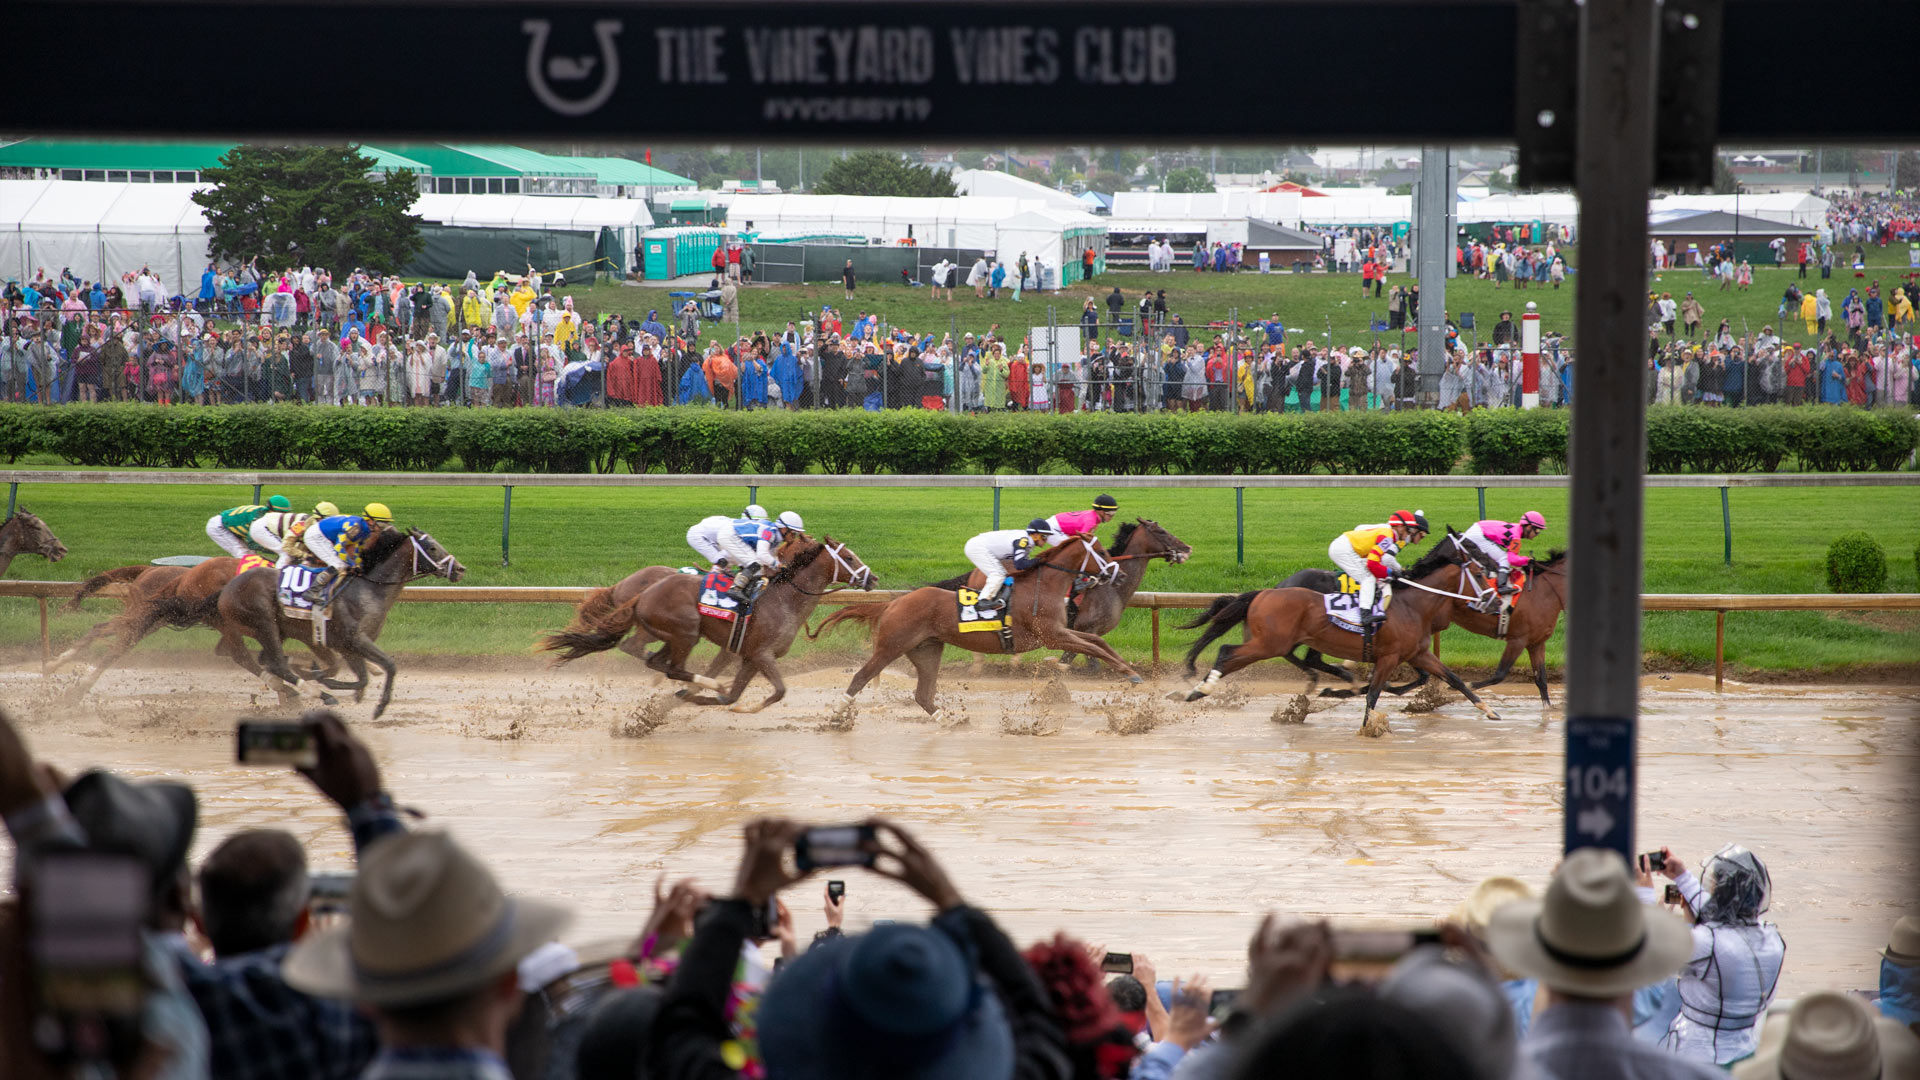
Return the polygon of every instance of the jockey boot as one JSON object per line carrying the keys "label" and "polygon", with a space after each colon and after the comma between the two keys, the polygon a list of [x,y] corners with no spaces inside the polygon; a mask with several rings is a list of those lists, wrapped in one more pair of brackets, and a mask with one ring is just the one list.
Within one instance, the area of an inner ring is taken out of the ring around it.
{"label": "jockey boot", "polygon": [[736,577],[728,595],[737,605],[746,605],[753,595],[753,588],[763,570],[757,563],[748,565]]}

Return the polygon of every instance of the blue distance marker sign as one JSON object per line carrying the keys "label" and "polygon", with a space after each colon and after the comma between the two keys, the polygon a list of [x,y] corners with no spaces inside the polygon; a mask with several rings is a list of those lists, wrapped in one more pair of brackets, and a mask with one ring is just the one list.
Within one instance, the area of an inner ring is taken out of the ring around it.
{"label": "blue distance marker sign", "polygon": [[1633,864],[1636,739],[1636,720],[1628,717],[1570,717],[1566,723],[1564,851],[1585,847],[1611,848]]}

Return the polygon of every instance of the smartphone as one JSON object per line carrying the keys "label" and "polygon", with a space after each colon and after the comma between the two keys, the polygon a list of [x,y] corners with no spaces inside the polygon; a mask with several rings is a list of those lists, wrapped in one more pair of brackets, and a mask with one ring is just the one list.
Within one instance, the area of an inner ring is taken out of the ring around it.
{"label": "smartphone", "polygon": [[351,872],[318,872],[309,875],[310,895],[313,900],[331,900],[344,902],[349,898],[355,879],[355,874]]}
{"label": "smartphone", "polygon": [[769,897],[765,905],[755,912],[752,937],[766,939],[774,937],[779,922],[778,897]]}
{"label": "smartphone", "polygon": [[876,830],[872,825],[864,825],[810,828],[795,839],[795,857],[798,868],[803,872],[823,867],[848,866],[870,867],[874,865]]}
{"label": "smartphone", "polygon": [[1238,988],[1212,990],[1210,996],[1208,1010],[1210,1016],[1217,1020],[1224,1020],[1231,1011],[1236,999],[1242,991]]}
{"label": "smartphone", "polygon": [[840,880],[829,880],[826,885],[826,892],[828,897],[837,904],[843,901],[845,893],[845,882]]}
{"label": "smartphone", "polygon": [[1666,864],[1666,855],[1664,851],[1653,851],[1642,856],[1646,867],[1650,872],[1657,872],[1663,870]]}
{"label": "smartphone", "polygon": [[1123,953],[1107,952],[1102,962],[1100,970],[1104,973],[1125,974],[1131,975],[1134,969],[1133,960],[1131,953]]}
{"label": "smartphone", "polygon": [[44,854],[32,876],[29,948],[45,1001],[55,1013],[127,1015],[139,1012],[144,994],[141,929],[146,919],[151,885],[144,865],[135,857],[86,852],[61,852]]}
{"label": "smartphone", "polygon": [[276,766],[313,767],[317,765],[317,751],[314,744],[312,729],[297,721],[285,722],[241,721],[236,726],[236,759],[239,764],[251,766]]}
{"label": "smartphone", "polygon": [[1676,884],[1670,883],[1665,886],[1664,895],[1664,903],[1671,904],[1684,904],[1684,898]]}
{"label": "smartphone", "polygon": [[1440,943],[1438,930],[1424,929],[1420,930],[1335,930],[1332,935],[1335,958],[1342,961],[1393,962],[1421,945]]}

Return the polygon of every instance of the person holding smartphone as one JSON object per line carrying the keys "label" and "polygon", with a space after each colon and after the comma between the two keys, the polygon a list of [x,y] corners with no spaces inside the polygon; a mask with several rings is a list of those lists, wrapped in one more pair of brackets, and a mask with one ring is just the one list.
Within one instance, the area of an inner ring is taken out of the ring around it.
{"label": "person holding smartphone", "polygon": [[1661,1044],[1681,1056],[1716,1065],[1726,1065],[1755,1053],[1759,1025],[1774,995],[1784,962],[1785,942],[1776,925],[1760,919],[1770,906],[1771,876],[1758,856],[1739,845],[1727,845],[1707,860],[1698,879],[1669,847],[1660,849],[1658,861],[1643,855],[1650,868],[1673,881],[1696,920],[1691,929],[1693,952],[1678,978],[1680,1009]]}

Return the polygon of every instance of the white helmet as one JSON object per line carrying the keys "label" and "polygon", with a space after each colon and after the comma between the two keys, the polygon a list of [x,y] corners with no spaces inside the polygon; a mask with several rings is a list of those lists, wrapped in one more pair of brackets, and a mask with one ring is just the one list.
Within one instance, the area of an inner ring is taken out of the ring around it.
{"label": "white helmet", "polygon": [[769,516],[766,510],[761,506],[757,504],[749,504],[745,509],[744,516],[749,519],[757,521],[769,521]]}
{"label": "white helmet", "polygon": [[801,517],[793,511],[786,511],[779,514],[778,522],[783,528],[797,533],[804,532],[804,526]]}

